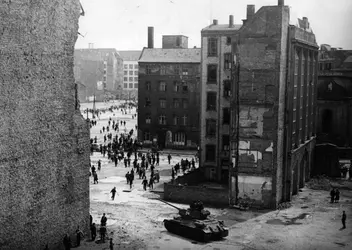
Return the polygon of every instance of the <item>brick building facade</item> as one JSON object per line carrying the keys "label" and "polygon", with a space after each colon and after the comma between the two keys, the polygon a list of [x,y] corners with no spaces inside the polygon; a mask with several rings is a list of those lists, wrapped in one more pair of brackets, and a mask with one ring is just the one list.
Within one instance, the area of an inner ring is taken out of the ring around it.
{"label": "brick building facade", "polygon": [[151,145],[153,141],[157,143],[160,148],[173,148],[184,149],[189,148],[196,149],[199,143],[199,115],[200,93],[199,89],[200,63],[200,49],[194,48],[192,49],[176,47],[176,43],[174,48],[170,47],[166,48],[144,48],[139,61],[138,119],[138,139],[146,145]]}
{"label": "brick building facade", "polygon": [[0,39],[0,137],[2,142],[0,146],[0,225],[0,250],[25,249],[44,249],[47,243],[50,249],[63,249],[62,239],[65,233],[71,234],[72,239],[78,225],[87,234],[89,227],[89,127],[80,112],[75,92],[75,83],[73,69],[74,46],[77,38],[80,9],[79,1],[69,0],[64,2],[57,0],[48,1],[35,4],[18,0],[0,2],[0,21],[3,27]]}
{"label": "brick building facade", "polygon": [[[233,29],[232,34],[225,33],[221,36],[217,35],[202,38],[202,49],[206,50],[205,42],[212,38],[218,41],[216,57],[220,57],[228,51],[232,52],[231,60],[233,64],[230,76],[232,83],[232,90],[230,121],[231,160],[234,166],[231,170],[230,194],[232,202],[241,199],[248,199],[259,206],[274,207],[280,202],[290,200],[292,195],[297,193],[309,176],[310,167],[312,163],[315,140],[315,116],[318,48],[307,18],[299,19],[299,26],[289,25],[289,7],[284,5],[284,1],[279,0],[277,6],[264,6],[255,13],[255,6],[251,5],[247,6],[247,18],[239,29]],[[219,161],[209,161],[206,151],[209,144],[202,144],[201,165],[207,178],[219,181],[224,178],[220,174],[223,167]],[[204,80],[209,67],[202,58],[202,87],[207,89],[202,92],[202,103],[206,100],[207,107],[209,102],[209,92],[213,91]],[[224,44],[225,37],[230,37],[232,46],[225,51],[220,45]],[[219,147],[224,147],[218,137],[210,146],[217,152]],[[220,60],[217,68],[223,69],[227,59]],[[216,84],[224,84],[217,93],[221,93],[221,88],[225,88],[225,82],[218,79]],[[206,123],[202,122],[202,132],[206,127]],[[218,174],[212,176],[209,168]],[[208,64],[218,64],[209,60]],[[233,25],[230,17],[229,26]],[[222,119],[214,117],[217,122]],[[215,22],[212,26],[220,26]],[[209,57],[203,51],[202,55]]]}

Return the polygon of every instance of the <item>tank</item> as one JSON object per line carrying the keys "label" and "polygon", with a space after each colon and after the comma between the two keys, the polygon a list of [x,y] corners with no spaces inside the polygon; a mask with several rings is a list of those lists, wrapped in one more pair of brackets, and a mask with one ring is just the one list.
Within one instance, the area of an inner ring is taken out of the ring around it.
{"label": "tank", "polygon": [[204,209],[203,203],[199,201],[191,203],[190,208],[186,209],[181,209],[167,202],[159,200],[166,204],[177,209],[179,212],[179,216],[177,216],[172,219],[166,219],[163,221],[165,227],[169,232],[191,239],[202,242],[207,242],[213,240],[218,240],[224,237],[228,236],[228,228],[225,227],[224,222],[209,217],[210,215],[210,211]]}

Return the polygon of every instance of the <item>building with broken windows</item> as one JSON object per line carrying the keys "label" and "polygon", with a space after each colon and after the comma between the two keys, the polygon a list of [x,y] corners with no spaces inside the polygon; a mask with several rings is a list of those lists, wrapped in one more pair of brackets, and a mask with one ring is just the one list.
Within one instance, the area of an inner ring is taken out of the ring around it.
{"label": "building with broken windows", "polygon": [[196,48],[188,48],[188,38],[184,36],[163,36],[163,48],[153,48],[153,27],[149,27],[148,40],[148,48],[144,48],[139,59],[138,121],[138,139],[146,145],[151,145],[153,142],[161,148],[196,149],[199,143],[199,117],[200,93],[199,89],[200,81],[200,49]]}
{"label": "building with broken windows", "polygon": [[[231,203],[235,203],[241,200],[247,200],[254,205],[265,207],[274,207],[280,202],[290,200],[309,177],[315,143],[316,88],[317,84],[318,46],[307,18],[299,19],[299,25],[290,25],[290,6],[285,6],[283,0],[279,0],[276,6],[263,6],[256,13],[253,5],[247,6],[247,17],[240,26],[233,25],[232,16],[228,25],[220,25],[216,22],[202,30],[202,64],[201,102],[205,107],[201,113],[201,156],[200,163],[206,178],[218,181],[226,178],[223,174],[227,168],[219,161],[228,149],[224,147],[223,135],[230,134],[230,146],[229,161],[231,161],[229,191]],[[231,109],[229,129],[223,121],[224,110],[228,101]],[[232,81],[230,98],[224,95],[227,79]],[[231,53],[231,72],[226,72],[226,53]],[[216,124],[216,131],[209,135],[211,122]],[[226,42],[231,38],[231,46]],[[215,67],[217,73],[211,73]]]}

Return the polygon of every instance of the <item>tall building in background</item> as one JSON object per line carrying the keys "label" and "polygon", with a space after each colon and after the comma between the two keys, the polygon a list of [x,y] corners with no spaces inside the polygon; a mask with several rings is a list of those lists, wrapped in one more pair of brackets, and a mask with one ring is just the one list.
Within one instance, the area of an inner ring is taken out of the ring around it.
{"label": "tall building in background", "polygon": [[231,118],[230,113],[230,108],[232,92],[232,36],[237,33],[241,26],[233,23],[233,16],[230,16],[228,24],[218,24],[218,20],[214,20],[212,25],[205,28],[201,31],[202,47],[202,53],[201,70],[202,74],[201,81],[201,132],[200,136],[201,144],[201,164],[207,177],[212,180],[217,180],[228,184],[228,174],[230,163],[230,122]]}
{"label": "tall building in background", "polygon": [[138,97],[138,60],[141,54],[141,51],[119,51],[119,53],[123,60],[123,73],[122,98],[125,99],[137,99]]}
{"label": "tall building in background", "polygon": [[[200,165],[207,179],[219,181],[226,179],[224,165],[220,161],[222,152],[226,152],[223,136],[228,134],[222,120],[227,116],[230,121],[230,173],[229,191],[231,204],[243,199],[262,207],[274,207],[280,202],[290,200],[309,177],[315,143],[315,125],[318,48],[315,38],[307,18],[299,19],[299,26],[289,25],[290,8],[284,5],[284,0],[279,0],[277,6],[264,6],[255,12],[255,5],[247,5],[247,17],[240,28],[235,25],[231,28],[231,21],[226,25],[218,25],[216,21],[209,27],[202,30],[202,103],[207,108],[202,110],[202,140]],[[231,80],[230,114],[218,116],[227,103],[224,93],[227,78]],[[230,59],[231,73],[226,73],[225,67]],[[227,39],[231,39],[232,47],[226,45]],[[228,61],[225,55],[231,51]],[[214,136],[214,122],[217,129]]]}
{"label": "tall building in background", "polygon": [[[86,98],[80,102],[85,102],[93,99],[94,94],[97,100],[103,100],[111,98],[119,98],[122,92],[123,76],[123,61],[116,49],[106,48],[108,49],[92,48],[86,49],[75,49],[74,58],[74,70],[76,82],[85,86],[85,92]],[[83,93],[78,94],[83,97]]]}
{"label": "tall building in background", "polygon": [[187,37],[183,36],[163,36],[163,45],[167,48],[153,48],[153,27],[148,27],[148,48],[144,48],[139,59],[138,111],[138,136],[140,141],[147,145],[157,144],[160,148],[196,149],[199,144],[200,81],[200,49],[196,48],[188,49],[188,44]]}
{"label": "tall building in background", "polygon": [[345,50],[333,48],[327,45],[322,45],[319,54],[319,73],[318,96],[318,108],[317,125],[318,141],[331,143],[340,146],[352,146],[352,63],[352,50]]}

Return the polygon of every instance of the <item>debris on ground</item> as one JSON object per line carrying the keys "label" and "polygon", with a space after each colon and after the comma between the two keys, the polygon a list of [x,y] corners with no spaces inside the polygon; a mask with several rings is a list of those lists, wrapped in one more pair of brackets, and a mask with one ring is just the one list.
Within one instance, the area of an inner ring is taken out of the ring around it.
{"label": "debris on ground", "polygon": [[286,209],[291,207],[293,205],[289,202],[283,202],[279,204],[278,205],[277,210],[281,210]]}
{"label": "debris on ground", "polygon": [[331,183],[328,177],[327,177],[323,175],[322,176],[318,176],[313,178],[307,183],[307,187],[316,190],[324,190],[329,191],[331,188]]}

